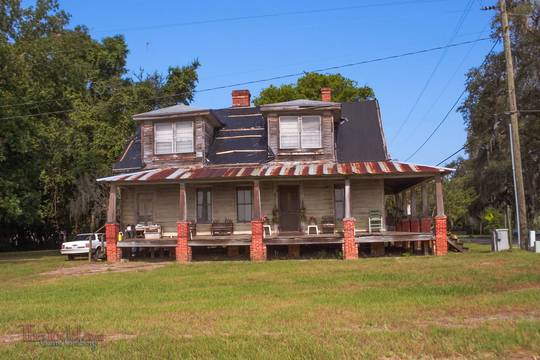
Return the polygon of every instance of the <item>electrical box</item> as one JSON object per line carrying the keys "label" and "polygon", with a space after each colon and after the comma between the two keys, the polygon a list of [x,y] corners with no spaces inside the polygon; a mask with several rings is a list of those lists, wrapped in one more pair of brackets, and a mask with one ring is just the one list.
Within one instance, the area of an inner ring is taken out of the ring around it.
{"label": "electrical box", "polygon": [[491,250],[496,252],[499,251],[503,251],[508,250],[510,249],[509,238],[509,230],[507,229],[497,229],[493,231],[492,239]]}

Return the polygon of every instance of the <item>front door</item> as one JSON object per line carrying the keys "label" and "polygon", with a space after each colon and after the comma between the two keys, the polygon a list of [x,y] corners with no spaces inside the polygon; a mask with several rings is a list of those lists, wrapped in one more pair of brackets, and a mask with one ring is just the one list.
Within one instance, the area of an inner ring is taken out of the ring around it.
{"label": "front door", "polygon": [[280,231],[300,231],[300,207],[299,186],[280,186],[278,190],[279,194],[280,227]]}
{"label": "front door", "polygon": [[153,221],[153,212],[154,208],[153,199],[154,198],[152,193],[138,193],[137,196],[137,223],[147,224],[151,224]]}

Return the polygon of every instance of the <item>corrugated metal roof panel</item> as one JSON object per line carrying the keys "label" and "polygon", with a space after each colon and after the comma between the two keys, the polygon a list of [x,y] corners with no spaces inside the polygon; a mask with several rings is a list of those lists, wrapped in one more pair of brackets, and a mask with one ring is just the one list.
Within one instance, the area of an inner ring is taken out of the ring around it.
{"label": "corrugated metal roof panel", "polygon": [[217,167],[167,168],[146,170],[128,174],[116,175],[99,179],[100,182],[133,182],[137,181],[154,182],[172,182],[180,180],[198,180],[222,178],[265,177],[315,177],[361,175],[386,175],[419,174],[431,175],[441,173],[447,173],[453,170],[448,168],[404,163],[393,161],[380,161],[376,162],[356,162],[350,163],[316,162],[271,163],[252,166]]}

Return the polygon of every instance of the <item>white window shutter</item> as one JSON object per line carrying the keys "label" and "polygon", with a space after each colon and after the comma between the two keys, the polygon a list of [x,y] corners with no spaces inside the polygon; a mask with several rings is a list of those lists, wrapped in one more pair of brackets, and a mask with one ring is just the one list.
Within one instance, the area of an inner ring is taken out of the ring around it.
{"label": "white window shutter", "polygon": [[279,120],[279,128],[280,144],[280,148],[285,149],[294,149],[300,147],[299,140],[299,132],[298,117],[294,116],[282,116]]}
{"label": "white window shutter", "polygon": [[194,137],[193,128],[193,122],[191,121],[176,122],[176,153],[189,153],[194,151],[193,141]]}
{"label": "white window shutter", "polygon": [[321,118],[318,116],[302,116],[302,125],[301,138],[302,148],[306,149],[315,148],[321,148]]}
{"label": "white window shutter", "polygon": [[172,123],[155,123],[155,150],[156,154],[165,154],[173,152],[173,130]]}

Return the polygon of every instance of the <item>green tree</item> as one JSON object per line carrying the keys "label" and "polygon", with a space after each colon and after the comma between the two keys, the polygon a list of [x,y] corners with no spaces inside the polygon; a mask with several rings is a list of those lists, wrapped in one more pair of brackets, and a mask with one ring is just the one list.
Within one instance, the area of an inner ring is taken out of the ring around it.
{"label": "green tree", "polygon": [[133,114],[172,104],[190,102],[198,79],[197,70],[200,65],[197,60],[183,67],[170,67],[167,74],[140,72],[137,76],[129,77],[125,66],[128,49],[123,36],[106,37],[100,41],[93,40],[84,26],[67,29],[69,17],[54,0],[39,0],[34,7],[22,7],[19,0],[2,1],[0,17],[0,125],[0,229],[0,246],[17,239],[19,243],[33,239],[46,239],[60,230],[88,230],[92,213],[99,223],[104,218],[105,190],[95,182],[95,178],[109,173],[111,165],[123,149],[124,143],[134,132]]}
{"label": "green tree", "polygon": [[461,228],[465,228],[469,226],[469,209],[476,197],[476,193],[469,183],[468,170],[465,161],[461,158],[447,165],[448,167],[455,168],[456,172],[445,178],[444,190],[445,204],[445,211],[449,221],[450,229]]}
{"label": "green tree", "polygon": [[298,99],[303,99],[320,100],[320,89],[326,87],[332,88],[332,96],[333,100],[338,102],[353,101],[360,99],[366,99],[370,97],[374,97],[374,92],[369,86],[358,86],[357,82],[344,77],[340,74],[322,74],[310,72],[300,77],[294,85],[286,84],[278,87],[271,85],[260,92],[259,96],[254,99],[254,104],[259,105],[288,101]]}
{"label": "green tree", "polygon": [[[491,55],[482,67],[471,69],[467,76],[467,84],[468,96],[462,105],[460,110],[464,117],[467,133],[466,149],[469,154],[467,165],[470,173],[467,180],[477,194],[470,208],[478,218],[482,218],[488,208],[503,209],[508,205],[514,207],[514,201],[508,127],[509,117],[507,113],[507,92],[504,56],[502,52]],[[515,60],[517,107],[522,110],[537,110],[534,112],[523,111],[519,115],[522,159],[524,172],[526,199],[529,215],[532,220],[539,214],[540,204],[540,151],[540,113],[538,113],[538,100],[540,96],[540,62],[537,57],[540,52],[540,5],[532,5],[528,1],[513,1],[509,5],[516,16],[511,16],[512,50]],[[493,26],[494,36],[500,36],[499,19],[494,19]]]}

